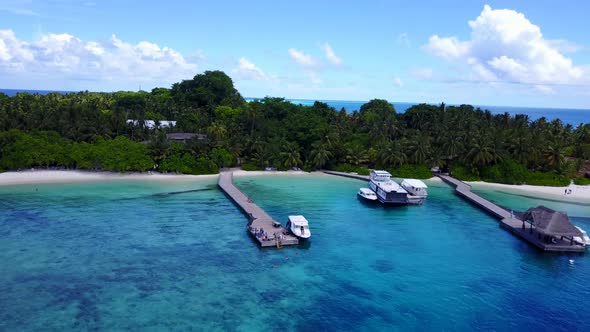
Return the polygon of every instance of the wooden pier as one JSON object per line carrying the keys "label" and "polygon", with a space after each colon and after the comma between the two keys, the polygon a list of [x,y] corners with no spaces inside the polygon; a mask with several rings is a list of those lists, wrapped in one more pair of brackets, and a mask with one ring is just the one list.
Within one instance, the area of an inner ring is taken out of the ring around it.
{"label": "wooden pier", "polygon": [[322,170],[323,173],[333,175],[351,178],[361,180],[368,181],[370,180],[370,176],[366,175],[361,175],[343,172],[334,171],[326,170]]}
{"label": "wooden pier", "polygon": [[457,194],[465,199],[498,219],[502,227],[540,249],[553,252],[585,252],[585,248],[581,245],[577,244],[571,244],[571,240],[556,239],[556,243],[547,243],[540,239],[534,225],[526,226],[524,221],[518,218],[508,211],[472,192],[470,185],[447,175],[437,174],[443,181],[455,187]]}
{"label": "wooden pier", "polygon": [[280,223],[276,221],[266,213],[263,209],[258,206],[233,184],[233,172],[229,171],[225,172],[221,172],[219,177],[218,184],[220,188],[224,191],[243,212],[248,218],[247,232],[263,247],[275,247],[279,248],[286,245],[296,245],[300,242],[296,237],[287,233]]}

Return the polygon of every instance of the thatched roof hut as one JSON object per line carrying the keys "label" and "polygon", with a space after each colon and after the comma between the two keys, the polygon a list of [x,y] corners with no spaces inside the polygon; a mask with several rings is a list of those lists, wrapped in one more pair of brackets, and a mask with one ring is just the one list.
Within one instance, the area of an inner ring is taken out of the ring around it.
{"label": "thatched roof hut", "polygon": [[540,206],[528,209],[523,215],[522,220],[530,223],[535,226],[535,228],[538,232],[548,236],[571,238],[575,236],[582,236],[582,233],[571,223],[567,214],[563,212],[559,212],[543,206]]}

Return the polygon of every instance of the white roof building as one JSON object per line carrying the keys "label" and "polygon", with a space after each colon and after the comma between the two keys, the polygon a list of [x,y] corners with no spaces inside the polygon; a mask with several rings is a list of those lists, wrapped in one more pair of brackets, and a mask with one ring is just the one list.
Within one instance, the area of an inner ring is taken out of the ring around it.
{"label": "white roof building", "polygon": [[[174,121],[162,120],[157,122],[159,122],[159,127],[162,128],[168,128],[175,127],[177,122],[178,121]],[[154,120],[144,120],[143,123],[145,128],[151,129],[155,129],[156,127],[156,121]],[[129,119],[125,122],[128,124],[131,124],[135,126],[139,126],[141,120],[137,120]]]}

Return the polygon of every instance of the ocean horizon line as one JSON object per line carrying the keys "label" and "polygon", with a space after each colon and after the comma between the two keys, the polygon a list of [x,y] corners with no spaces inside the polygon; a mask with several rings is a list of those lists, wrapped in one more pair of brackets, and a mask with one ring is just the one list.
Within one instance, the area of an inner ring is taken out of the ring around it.
{"label": "ocean horizon line", "polygon": [[[422,104],[433,105],[437,106],[443,103],[448,106],[453,106],[470,105],[477,108],[490,107],[515,108],[532,109],[546,109],[550,110],[555,109],[567,110],[571,110],[590,111],[590,107],[586,108],[562,107],[533,106],[524,106],[502,105],[490,105],[471,103],[458,103],[436,102],[420,102],[400,101],[396,101],[386,100],[390,103],[395,104],[407,104],[418,105]],[[359,103],[366,103],[371,100],[350,100],[328,99],[316,99],[298,98],[276,97],[278,98],[282,98],[286,100],[291,102],[296,101],[308,101],[313,102],[317,101],[322,102],[336,102]],[[247,101],[250,100],[262,100],[267,97],[244,97]],[[266,96],[268,97],[275,98],[271,96]]]}

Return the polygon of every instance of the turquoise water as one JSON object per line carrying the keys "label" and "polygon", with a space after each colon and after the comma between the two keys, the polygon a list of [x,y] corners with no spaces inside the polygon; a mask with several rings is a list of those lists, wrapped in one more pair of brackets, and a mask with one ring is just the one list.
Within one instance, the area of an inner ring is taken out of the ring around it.
{"label": "turquoise water", "polygon": [[[590,261],[586,255],[543,254],[500,229],[496,221],[455,196],[447,185],[431,182],[430,197],[423,206],[388,208],[361,203],[354,194],[363,182],[335,177],[311,175],[307,176],[273,176],[236,178],[237,185],[276,219],[284,222],[289,214],[304,214],[311,223],[312,239],[307,245],[279,250],[258,248],[245,232],[245,218],[215,186],[215,180],[197,180],[180,184],[133,181],[61,185],[16,186],[0,188],[0,330],[192,330],[401,330],[469,330],[578,331],[590,329],[587,313],[590,302]],[[522,197],[498,196],[508,206]]]}

